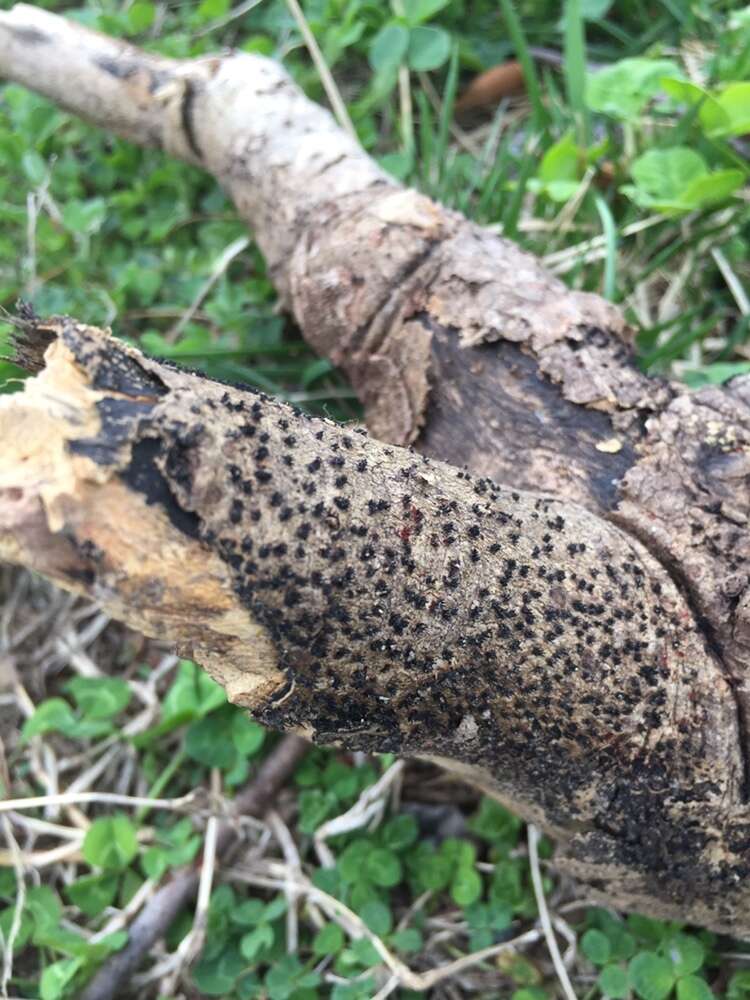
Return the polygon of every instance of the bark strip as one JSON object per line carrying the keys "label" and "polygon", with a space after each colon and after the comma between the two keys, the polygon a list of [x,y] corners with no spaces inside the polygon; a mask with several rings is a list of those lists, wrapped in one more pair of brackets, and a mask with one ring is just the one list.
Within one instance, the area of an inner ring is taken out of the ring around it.
{"label": "bark strip", "polygon": [[136,629],[169,638],[181,652],[198,659],[257,719],[328,744],[445,758],[561,841],[557,865],[586,879],[612,903],[694,920],[738,933],[750,932],[742,879],[747,871],[747,811],[741,801],[743,768],[734,698],[679,589],[648,551],[621,530],[577,504],[505,487],[325,420],[315,419],[261,394],[243,391],[147,358],[98,330],[64,318],[41,320],[20,320],[21,355],[33,357],[46,342],[45,368],[18,394],[0,399],[0,557],[40,570],[66,587],[84,590]]}

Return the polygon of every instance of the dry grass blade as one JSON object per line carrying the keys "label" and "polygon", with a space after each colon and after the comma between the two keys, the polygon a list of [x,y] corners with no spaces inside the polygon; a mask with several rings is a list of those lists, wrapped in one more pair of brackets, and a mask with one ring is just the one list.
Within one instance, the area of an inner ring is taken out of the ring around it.
{"label": "dry grass blade", "polygon": [[21,851],[12,831],[11,825],[7,817],[3,815],[2,820],[3,834],[8,844],[14,867],[16,883],[16,895],[11,922],[7,937],[0,932],[0,947],[2,951],[2,971],[0,975],[0,992],[7,998],[7,988],[13,972],[13,955],[14,945],[21,928],[21,922],[26,896],[26,890],[23,859]]}
{"label": "dry grass blade", "polygon": [[544,891],[539,861],[538,848],[540,834],[538,830],[533,824],[529,824],[527,828],[529,859],[533,886],[539,912],[539,917],[552,961],[563,993],[567,1000],[578,1000],[573,988],[556,939]]}
{"label": "dry grass blade", "polygon": [[285,0],[299,28],[322,83],[327,97],[335,114],[339,125],[347,131],[353,138],[357,139],[357,134],[339,90],[301,7],[296,0]]}

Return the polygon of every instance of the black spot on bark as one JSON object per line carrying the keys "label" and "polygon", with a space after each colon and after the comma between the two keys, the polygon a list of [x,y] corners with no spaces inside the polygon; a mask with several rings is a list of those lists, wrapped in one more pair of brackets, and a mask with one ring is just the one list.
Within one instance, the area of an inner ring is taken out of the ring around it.
{"label": "black spot on bark", "polygon": [[180,112],[183,131],[188,144],[191,150],[199,160],[203,160],[203,155],[195,133],[194,116],[193,116],[196,93],[193,83],[189,80],[185,80]]}
{"label": "black spot on bark", "polygon": [[130,463],[121,473],[121,477],[130,488],[142,494],[149,505],[157,504],[163,508],[170,521],[178,530],[192,538],[199,538],[200,520],[193,512],[184,510],[177,501],[156,462],[161,452],[160,442],[151,438],[144,438],[133,447]]}
{"label": "black spot on bark", "polygon": [[38,29],[29,27],[21,28],[10,26],[6,29],[21,42],[26,45],[39,45],[49,43],[50,39],[46,34]]}

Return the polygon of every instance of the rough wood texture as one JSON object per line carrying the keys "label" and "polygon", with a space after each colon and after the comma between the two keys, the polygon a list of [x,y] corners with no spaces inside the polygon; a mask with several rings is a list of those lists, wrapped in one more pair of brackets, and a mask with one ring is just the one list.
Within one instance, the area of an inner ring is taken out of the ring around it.
{"label": "rough wood texture", "polygon": [[743,773],[735,700],[682,595],[662,567],[639,542],[580,505],[505,487],[330,422],[314,419],[260,394],[238,390],[145,358],[99,331],[68,320],[26,320],[20,334],[27,360],[47,342],[46,367],[18,394],[0,400],[0,555],[96,596],[107,609],[148,634],[166,636],[224,684],[232,700],[275,728],[290,728],[323,743],[449,758],[561,841],[558,865],[585,878],[615,902],[742,931],[750,927],[727,911],[746,912]]}
{"label": "rough wood texture", "polygon": [[[487,690],[498,729],[496,751],[472,710],[486,764],[510,770],[504,793],[563,837],[563,865],[594,881],[616,903],[679,915],[744,934],[750,933],[750,907],[735,884],[748,873],[750,826],[746,816],[750,647],[750,569],[747,526],[750,509],[750,379],[696,393],[643,376],[633,365],[621,316],[601,298],[569,291],[513,245],[388,178],[330,118],[298,91],[279,65],[242,54],[184,63],[155,57],[23,4],[0,16],[0,72],[132,141],[154,145],[210,170],[230,193],[267,256],[272,276],[310,343],[345,368],[362,398],[373,434],[469,468],[515,491],[552,494],[578,533],[568,544],[593,546],[576,571],[535,534],[542,512],[525,509],[519,536],[529,541],[504,585],[512,621],[493,621],[494,641],[517,629]],[[249,617],[226,573],[227,553],[206,541],[204,526],[191,540],[190,559],[200,553],[204,577],[180,581],[191,621],[181,626],[142,581],[156,571],[153,543],[144,545],[140,577],[105,586],[92,566],[77,585],[94,586],[118,613],[136,616],[147,631],[159,625],[205,660],[223,643],[224,684],[240,697],[251,675],[260,701],[277,685],[292,651],[264,617]],[[275,717],[280,724],[311,725],[362,746],[389,745],[389,687],[376,688],[387,650],[361,649],[367,698],[349,690],[358,669],[347,651],[337,663],[342,678],[331,691],[323,678],[292,690]],[[5,550],[69,583],[76,554],[55,525],[79,517],[117,553],[123,518],[87,508],[91,482],[82,478],[73,504],[52,503],[46,520],[33,505]],[[406,686],[397,737],[405,748],[472,759],[460,705],[450,700],[452,661],[425,639],[424,652],[447,687]],[[111,491],[106,504],[140,504],[143,530],[183,557],[184,531],[159,513],[117,476],[95,487]],[[554,564],[579,591],[578,605],[605,606],[598,617],[573,606],[569,591],[561,608],[533,574]],[[561,627],[574,650],[567,665],[523,632],[537,630],[548,613],[544,635]],[[450,588],[450,547],[443,547],[443,565],[424,608],[403,604],[409,615],[457,598]],[[560,718],[567,677],[578,677],[583,717]],[[71,477],[65,432],[53,422],[48,432],[61,454],[50,471]],[[471,619],[445,623],[447,650],[471,632]],[[521,595],[532,589],[546,595],[527,623]],[[426,705],[448,730],[419,732]],[[490,561],[496,574],[476,591],[500,587],[509,570]],[[299,674],[332,655],[311,653],[311,639]],[[372,724],[341,718],[360,707],[374,712]],[[635,575],[609,537],[632,547]],[[350,560],[361,545],[354,534],[340,545]],[[451,515],[440,515],[431,531],[441,540]],[[630,627],[643,648],[618,645]],[[399,532],[409,527],[383,511],[383,522]],[[659,628],[667,629],[667,663],[661,661]],[[512,739],[537,727],[544,733],[513,746]],[[48,551],[25,543],[46,531]],[[216,535],[238,541],[230,519]],[[462,539],[459,572],[472,555]],[[637,725],[644,726],[640,758],[635,752]],[[477,484],[446,473],[452,487]],[[462,651],[463,670],[479,658]],[[147,450],[140,460],[150,467],[157,460]],[[506,692],[506,676],[524,679]],[[346,628],[374,629],[370,620]],[[196,607],[213,609],[202,621]],[[232,513],[216,498],[216,512]],[[170,411],[177,383],[169,384]]]}

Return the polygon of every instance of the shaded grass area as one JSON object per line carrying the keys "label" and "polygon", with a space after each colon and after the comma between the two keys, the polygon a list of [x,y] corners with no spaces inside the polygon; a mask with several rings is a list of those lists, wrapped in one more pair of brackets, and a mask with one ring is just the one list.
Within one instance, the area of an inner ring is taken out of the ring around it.
{"label": "shaded grass area", "polygon": [[[737,4],[574,0],[563,7],[548,2],[310,0],[301,7],[363,145],[397,176],[534,251],[572,287],[599,292],[622,304],[636,331],[641,365],[701,385],[750,369],[746,99],[750,76],[750,15]],[[706,932],[595,908],[547,871],[548,844],[536,851],[518,819],[424,765],[312,750],[264,823],[246,823],[244,853],[213,868],[204,948],[194,963],[193,907],[186,908],[130,987],[130,996],[361,1000],[414,996],[415,976],[490,948],[429,988],[431,996],[539,1000],[564,995],[566,974],[579,997],[697,1000],[750,997],[750,953],[745,946]],[[5,748],[2,781],[14,798],[51,794],[43,808],[3,812],[0,897],[3,973],[9,995],[46,1000],[78,997],[89,975],[125,940],[127,920],[174,871],[201,858],[210,821],[270,753],[277,738],[246,719],[198,669],[21,573],[2,578],[0,734]],[[341,421],[359,418],[351,390],[328,363],[314,357],[277,305],[262,259],[225,197],[203,173],[92,130],[17,86],[0,90],[0,306],[27,298],[40,314],[67,312],[222,379],[247,382]],[[284,0],[243,3],[48,2],[41,5],[171,55],[190,57],[230,46],[281,58],[313,98],[327,99],[292,10]],[[503,94],[464,114],[455,102],[477,75],[515,55],[525,74],[523,94]],[[539,924],[533,870],[554,917],[566,973],[555,967]],[[57,803],[58,789],[123,795],[123,801]],[[12,389],[19,374],[4,366],[0,375]]]}

